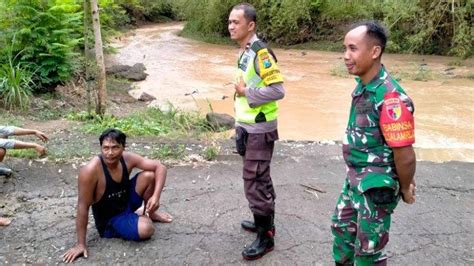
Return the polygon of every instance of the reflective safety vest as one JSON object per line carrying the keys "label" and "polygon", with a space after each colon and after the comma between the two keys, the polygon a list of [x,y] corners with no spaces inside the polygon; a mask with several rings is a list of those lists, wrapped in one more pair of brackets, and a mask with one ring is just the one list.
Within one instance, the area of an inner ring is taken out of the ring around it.
{"label": "reflective safety vest", "polygon": [[[251,47],[245,50],[238,61],[238,74],[237,78],[243,78],[246,85],[246,87],[257,88],[261,88],[271,84],[283,81],[273,56],[262,41],[258,40],[253,43]],[[237,121],[249,124],[272,121],[277,119],[277,114],[278,106],[275,100],[253,108],[250,107],[247,98],[248,97],[235,95],[234,100],[234,105]],[[255,60],[258,55],[258,59],[259,69],[262,77],[257,74],[255,67]]]}

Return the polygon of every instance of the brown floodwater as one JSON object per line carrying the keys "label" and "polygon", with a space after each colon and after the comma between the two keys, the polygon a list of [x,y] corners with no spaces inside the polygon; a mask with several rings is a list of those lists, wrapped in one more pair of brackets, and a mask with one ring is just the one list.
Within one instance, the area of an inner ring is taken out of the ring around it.
{"label": "brown floodwater", "polygon": [[[124,64],[144,63],[149,75],[145,81],[136,83],[137,88],[130,93],[135,97],[143,90],[157,98],[152,104],[162,106],[169,103],[178,108],[186,110],[198,109],[204,113],[211,110],[234,115],[232,99],[234,90],[231,84],[234,76],[238,50],[237,46],[214,45],[183,38],[178,35],[184,24],[174,23],[145,26],[133,31],[115,42],[118,52],[106,60]],[[441,162],[453,160],[474,162],[474,59],[462,61],[461,65],[451,66],[456,59],[451,57],[387,54],[382,59],[389,72],[399,78],[401,84],[415,103],[416,135],[416,147],[417,159]],[[346,73],[341,53],[286,49],[275,49],[285,81],[286,97],[280,102],[279,121],[280,138],[286,140],[341,141],[347,121],[350,102],[350,95],[355,86],[355,79]]]}

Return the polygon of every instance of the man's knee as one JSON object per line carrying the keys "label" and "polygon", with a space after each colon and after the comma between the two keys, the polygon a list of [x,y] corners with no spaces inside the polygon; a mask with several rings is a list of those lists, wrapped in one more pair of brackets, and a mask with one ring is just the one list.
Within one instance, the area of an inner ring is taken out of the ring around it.
{"label": "man's knee", "polygon": [[154,183],[155,173],[151,171],[144,171],[140,174],[140,178],[144,178],[142,179],[147,183]]}
{"label": "man's knee", "polygon": [[155,173],[151,171],[144,171],[140,173],[137,178],[136,191],[139,195],[141,195],[151,187],[151,189],[153,189],[155,182]]}
{"label": "man's knee", "polygon": [[141,216],[139,219],[138,226],[138,231],[140,239],[147,239],[151,237],[154,234],[155,230],[154,226],[150,218]]}

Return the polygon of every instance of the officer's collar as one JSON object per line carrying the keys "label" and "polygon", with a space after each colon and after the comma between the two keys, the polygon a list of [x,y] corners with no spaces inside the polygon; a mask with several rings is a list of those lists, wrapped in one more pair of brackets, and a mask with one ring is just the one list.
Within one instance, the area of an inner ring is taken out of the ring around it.
{"label": "officer's collar", "polygon": [[380,70],[376,76],[368,83],[364,85],[363,83],[362,85],[362,81],[359,76],[355,78],[358,84],[356,88],[353,93],[353,95],[357,95],[361,94],[364,90],[375,92],[378,87],[382,84],[383,84],[386,79],[388,75],[383,64]]}
{"label": "officer's collar", "polygon": [[255,41],[259,40],[256,34],[254,34],[249,40],[247,44],[246,45],[245,50],[251,49],[250,48]]}

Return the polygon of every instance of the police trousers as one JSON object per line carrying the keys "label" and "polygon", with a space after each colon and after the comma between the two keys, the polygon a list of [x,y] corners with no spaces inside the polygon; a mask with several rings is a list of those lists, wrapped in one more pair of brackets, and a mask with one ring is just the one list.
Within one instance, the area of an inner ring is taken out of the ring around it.
{"label": "police trousers", "polygon": [[[397,205],[400,198],[395,195],[392,200],[381,203],[375,203],[386,198],[380,197],[380,193],[374,194],[369,190],[361,194],[354,188],[350,187],[348,178],[346,178],[340,195],[338,199],[335,211],[332,217],[332,233],[334,237],[333,250],[333,258],[335,262],[344,265],[386,265],[387,258],[384,252],[384,248],[389,240],[389,232],[391,221],[391,215]],[[386,194],[386,191],[380,192]]]}
{"label": "police trousers", "polygon": [[249,207],[253,214],[264,216],[268,216],[274,214],[275,210],[275,200],[276,196],[273,185],[270,173],[270,166],[274,148],[274,144],[278,137],[278,133],[276,129],[274,131],[266,133],[249,133],[248,136],[245,156],[243,156],[243,173],[244,189],[245,195],[249,203]]}

